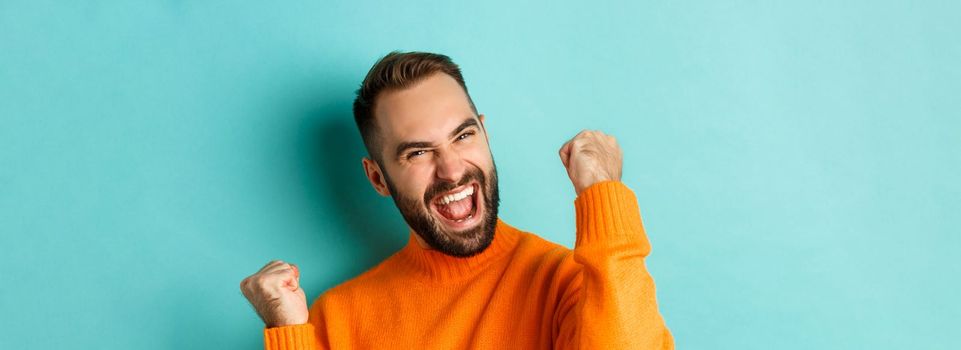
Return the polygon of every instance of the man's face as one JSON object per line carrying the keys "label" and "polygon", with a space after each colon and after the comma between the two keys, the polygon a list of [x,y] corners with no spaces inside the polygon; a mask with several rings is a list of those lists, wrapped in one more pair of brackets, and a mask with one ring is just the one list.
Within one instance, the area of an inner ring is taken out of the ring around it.
{"label": "man's face", "polygon": [[[453,78],[438,72],[409,88],[398,91],[385,92],[379,96],[374,113],[382,147],[380,168],[386,188],[378,188],[378,192],[388,191],[403,216],[412,229],[433,248],[452,256],[471,256],[487,248],[492,240],[497,219],[498,191],[496,171],[483,122],[484,116],[475,116],[465,92]],[[369,178],[372,172],[368,166]]]}

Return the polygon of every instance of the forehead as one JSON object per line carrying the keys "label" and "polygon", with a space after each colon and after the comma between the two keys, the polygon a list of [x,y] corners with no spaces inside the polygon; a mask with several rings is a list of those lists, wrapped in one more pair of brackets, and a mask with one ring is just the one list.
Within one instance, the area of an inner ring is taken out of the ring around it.
{"label": "forehead", "polygon": [[456,80],[444,73],[436,73],[424,79],[407,89],[386,92],[379,96],[374,113],[384,146],[388,149],[401,142],[414,141],[438,141],[446,138],[450,132],[466,119],[474,116],[466,94]]}

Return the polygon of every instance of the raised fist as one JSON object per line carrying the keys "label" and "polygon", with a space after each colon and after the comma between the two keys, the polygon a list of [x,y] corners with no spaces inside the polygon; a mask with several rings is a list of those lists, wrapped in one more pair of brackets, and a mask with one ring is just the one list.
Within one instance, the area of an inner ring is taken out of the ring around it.
{"label": "raised fist", "polygon": [[290,325],[303,324],[307,323],[308,317],[308,309],[304,290],[299,287],[299,271],[296,265],[276,260],[268,263],[256,273],[244,279],[240,284],[240,289],[268,328]]}
{"label": "raised fist", "polygon": [[595,130],[584,130],[577,134],[560,148],[559,153],[562,162],[565,167],[578,196],[585,189],[596,183],[611,180],[620,181],[622,169],[622,152],[614,137]]}

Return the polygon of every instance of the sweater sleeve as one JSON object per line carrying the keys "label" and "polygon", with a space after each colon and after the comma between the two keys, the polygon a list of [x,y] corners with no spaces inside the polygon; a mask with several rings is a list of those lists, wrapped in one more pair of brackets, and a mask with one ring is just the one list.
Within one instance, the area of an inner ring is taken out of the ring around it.
{"label": "sweater sleeve", "polygon": [[645,259],[651,248],[643,227],[636,198],[633,192],[619,181],[606,181],[589,186],[575,199],[576,219],[576,241],[572,259],[580,269],[577,278],[565,290],[558,306],[555,327],[555,347],[562,349],[674,349],[674,341],[657,307],[654,282],[645,265]]}
{"label": "sweater sleeve", "polygon": [[315,326],[309,322],[305,324],[284,326],[264,329],[264,341],[266,350],[318,350],[320,348],[315,335]]}

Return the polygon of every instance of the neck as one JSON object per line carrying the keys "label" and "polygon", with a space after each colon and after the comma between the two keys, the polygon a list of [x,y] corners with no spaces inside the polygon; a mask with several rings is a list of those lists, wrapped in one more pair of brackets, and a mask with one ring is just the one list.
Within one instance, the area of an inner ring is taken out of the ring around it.
{"label": "neck", "polygon": [[521,232],[498,219],[493,241],[486,249],[470,257],[456,257],[445,254],[429,246],[416,231],[410,229],[409,234],[410,238],[407,245],[401,252],[401,257],[410,263],[410,268],[423,272],[431,279],[457,278],[475,274],[493,261],[505,256],[515,247],[521,237]]}
{"label": "neck", "polygon": [[[414,236],[419,246],[424,249],[433,249],[427,242],[423,240],[423,239],[419,233],[415,233]],[[413,231],[413,228],[409,230]]]}

